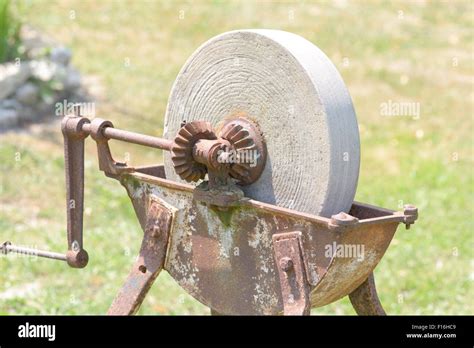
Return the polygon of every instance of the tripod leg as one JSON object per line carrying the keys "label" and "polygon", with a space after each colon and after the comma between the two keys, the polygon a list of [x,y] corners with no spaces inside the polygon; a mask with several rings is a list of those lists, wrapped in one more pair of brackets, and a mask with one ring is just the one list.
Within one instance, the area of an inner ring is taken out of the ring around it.
{"label": "tripod leg", "polygon": [[358,315],[386,315],[386,314],[380,302],[379,298],[377,294],[373,273],[371,273],[365,281],[356,289],[349,295],[350,300],[354,308]]}
{"label": "tripod leg", "polygon": [[123,286],[110,307],[107,314],[112,315],[132,315],[136,313],[157,276],[158,276],[164,265],[169,235],[172,224],[173,212],[163,204],[155,200],[150,203],[142,244],[139,255]]}

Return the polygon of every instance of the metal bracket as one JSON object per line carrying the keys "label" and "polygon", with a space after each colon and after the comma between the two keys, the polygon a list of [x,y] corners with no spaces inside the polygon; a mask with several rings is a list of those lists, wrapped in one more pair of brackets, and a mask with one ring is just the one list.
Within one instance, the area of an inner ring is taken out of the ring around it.
{"label": "metal bracket", "polygon": [[278,268],[284,311],[284,315],[310,315],[310,285],[307,278],[306,267],[302,242],[302,234],[299,230],[293,232],[279,233],[272,236],[275,260]]}
{"label": "metal bracket", "polygon": [[123,173],[133,172],[134,168],[126,165],[128,164],[121,162],[115,161],[112,156],[108,143],[108,139],[103,133],[105,128],[113,128],[112,122],[98,118],[94,118],[90,124],[90,134],[92,138],[96,141],[97,147],[99,165],[99,169],[105,173],[108,176],[114,177]]}
{"label": "metal bracket", "polygon": [[165,260],[167,248],[173,217],[173,211],[163,203],[157,200],[153,200],[150,205],[142,243],[139,255],[123,286],[110,307],[108,311],[108,315],[132,315],[136,313],[157,276],[163,268]]}

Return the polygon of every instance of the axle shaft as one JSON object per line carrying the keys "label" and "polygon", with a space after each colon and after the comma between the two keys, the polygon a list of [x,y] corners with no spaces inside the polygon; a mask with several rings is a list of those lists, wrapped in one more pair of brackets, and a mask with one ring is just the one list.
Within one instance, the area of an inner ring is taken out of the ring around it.
{"label": "axle shaft", "polygon": [[[102,135],[108,139],[112,139],[136,144],[151,147],[160,149],[170,151],[173,145],[173,141],[161,138],[128,131],[123,130],[111,127],[105,127],[102,131]],[[91,131],[91,127],[90,123],[87,123],[82,126],[82,131],[89,135]]]}

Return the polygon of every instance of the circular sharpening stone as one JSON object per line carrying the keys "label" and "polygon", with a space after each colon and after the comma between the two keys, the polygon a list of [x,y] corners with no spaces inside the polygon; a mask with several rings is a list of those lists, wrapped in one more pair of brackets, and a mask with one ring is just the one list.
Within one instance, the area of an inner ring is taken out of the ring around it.
{"label": "circular sharpening stone", "polygon": [[[309,41],[295,34],[274,30],[239,30],[224,33],[209,40],[196,50],[181,70],[173,86],[166,111],[164,137],[171,140],[176,136],[182,121],[207,120],[217,129],[222,121],[234,117],[243,116],[255,121],[263,135],[268,152],[264,171],[257,181],[242,188],[247,197],[293,210],[327,217],[340,212],[348,212],[354,199],[358,179],[360,156],[359,132],[355,113],[350,96],[339,73],[325,54]],[[166,177],[171,180],[182,181],[174,170],[170,153],[166,152],[164,161]]]}

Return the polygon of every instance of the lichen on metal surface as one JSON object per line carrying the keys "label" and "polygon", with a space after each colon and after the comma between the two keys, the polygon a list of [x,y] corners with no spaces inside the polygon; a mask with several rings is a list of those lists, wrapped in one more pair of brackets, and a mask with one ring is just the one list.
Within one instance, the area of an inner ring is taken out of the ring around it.
{"label": "lichen on metal surface", "polygon": [[[219,312],[224,313],[257,314],[277,314],[283,311],[277,268],[273,256],[272,236],[278,232],[293,230],[302,230],[302,242],[305,249],[308,281],[310,285],[312,306],[319,306],[346,295],[356,288],[374,268],[385,251],[398,223],[388,224],[380,230],[370,225],[357,224],[355,228],[349,227],[341,230],[325,228],[318,222],[286,214],[284,209],[280,212],[272,212],[262,207],[246,204],[225,209],[212,207],[195,200],[191,190],[168,186],[158,179],[146,178],[142,175],[127,174],[128,178],[122,180],[136,206],[145,205],[150,195],[162,198],[177,209],[174,221],[165,263],[165,268],[182,287],[201,302]],[[364,262],[348,259],[339,259],[334,255],[324,256],[325,246],[334,243],[344,244],[359,243],[363,244],[367,253]]]}

